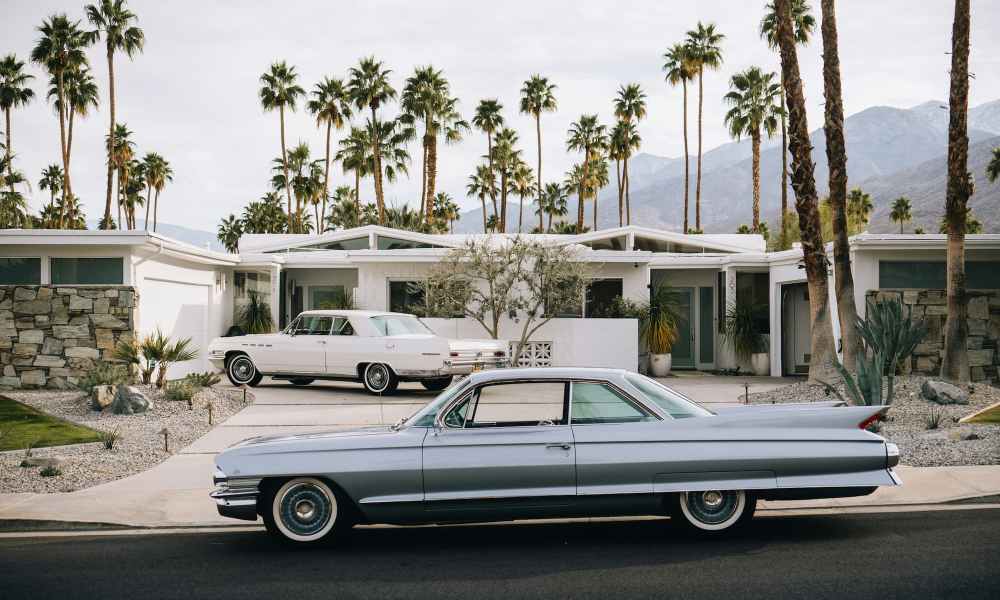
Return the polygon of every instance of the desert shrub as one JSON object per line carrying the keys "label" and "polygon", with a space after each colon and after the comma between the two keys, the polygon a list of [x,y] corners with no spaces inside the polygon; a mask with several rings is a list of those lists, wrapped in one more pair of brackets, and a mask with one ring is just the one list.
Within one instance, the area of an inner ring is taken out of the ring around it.
{"label": "desert shrub", "polygon": [[925,418],[925,426],[927,430],[931,430],[938,429],[942,420],[943,416],[942,412],[938,410],[932,410]]}
{"label": "desert shrub", "polygon": [[186,380],[179,381],[173,381],[168,384],[165,389],[165,396],[167,400],[176,401],[185,401],[190,403],[194,395],[198,389]]}
{"label": "desert shrub", "polygon": [[99,431],[99,437],[105,449],[112,450],[121,437],[120,429],[116,426],[113,430],[107,431]]}
{"label": "desert shrub", "polygon": [[606,303],[598,304],[592,308],[589,316],[593,318],[628,318],[643,319],[647,317],[649,311],[648,307],[631,300],[616,295],[612,300]]}
{"label": "desert shrub", "polygon": [[211,372],[204,372],[202,373],[192,373],[185,376],[184,381],[196,388],[200,388],[211,387],[219,383],[222,380],[218,374]]}
{"label": "desert shrub", "polygon": [[52,466],[48,466],[39,471],[39,475],[42,477],[51,477],[58,476],[62,474],[61,470]]}
{"label": "desert shrub", "polygon": [[78,382],[77,387],[89,395],[93,393],[93,388],[100,385],[119,385],[128,383],[130,378],[128,368],[123,365],[104,362],[98,362],[95,366],[86,373]]}

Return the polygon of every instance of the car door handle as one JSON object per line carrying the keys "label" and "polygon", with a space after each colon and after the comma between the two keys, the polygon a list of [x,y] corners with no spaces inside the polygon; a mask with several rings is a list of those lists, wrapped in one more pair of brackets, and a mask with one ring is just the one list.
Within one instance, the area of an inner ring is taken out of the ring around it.
{"label": "car door handle", "polygon": [[386,349],[391,349],[395,348],[395,344],[386,343],[385,345]]}
{"label": "car door handle", "polygon": [[327,342],[323,340],[319,340],[321,341],[318,341],[318,344],[326,345],[327,343]]}
{"label": "car door handle", "polygon": [[567,443],[559,443],[557,444],[547,444],[545,449],[552,449],[571,450],[571,444]]}

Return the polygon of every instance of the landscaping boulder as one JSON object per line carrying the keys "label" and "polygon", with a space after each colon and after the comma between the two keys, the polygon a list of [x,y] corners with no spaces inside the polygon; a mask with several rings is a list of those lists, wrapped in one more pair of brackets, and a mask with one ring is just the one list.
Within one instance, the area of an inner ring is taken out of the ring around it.
{"label": "landscaping boulder", "polygon": [[111,385],[97,385],[99,386],[94,386],[92,394],[92,405],[95,410],[103,410],[113,403],[116,395],[115,392],[115,387]]}
{"label": "landscaping boulder", "polygon": [[926,380],[921,387],[921,395],[926,399],[933,402],[944,405],[949,404],[969,404],[969,394],[964,390],[951,384],[941,381]]}
{"label": "landscaping boulder", "polygon": [[43,468],[60,468],[65,462],[63,458],[57,456],[45,457],[35,457],[27,457],[22,461],[21,466],[25,468],[39,467]]}
{"label": "landscaping boulder", "polygon": [[146,412],[153,404],[137,387],[124,385],[119,385],[117,389],[114,400],[111,406],[112,412],[116,414],[134,414]]}

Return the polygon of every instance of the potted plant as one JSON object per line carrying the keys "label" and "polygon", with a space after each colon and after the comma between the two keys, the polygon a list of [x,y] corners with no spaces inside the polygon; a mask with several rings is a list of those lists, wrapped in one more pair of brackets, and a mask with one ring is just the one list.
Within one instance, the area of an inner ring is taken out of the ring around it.
{"label": "potted plant", "polygon": [[255,292],[249,292],[249,302],[238,311],[237,318],[238,324],[244,332],[250,334],[269,333],[273,331],[273,321],[269,304],[261,298],[259,294]]}
{"label": "potted plant", "polygon": [[767,375],[770,371],[769,349],[768,337],[762,330],[760,324],[762,320],[762,313],[766,313],[766,307],[737,302],[729,306],[727,310],[723,332],[723,338],[733,349],[737,359],[741,364],[750,366],[750,370],[756,375]]}
{"label": "potted plant", "polygon": [[656,377],[664,377],[670,374],[672,363],[671,349],[677,338],[678,330],[678,323],[681,318],[680,306],[675,292],[668,285],[660,284],[654,290],[649,305],[640,321],[640,336],[645,342],[649,351],[649,369],[651,374]]}

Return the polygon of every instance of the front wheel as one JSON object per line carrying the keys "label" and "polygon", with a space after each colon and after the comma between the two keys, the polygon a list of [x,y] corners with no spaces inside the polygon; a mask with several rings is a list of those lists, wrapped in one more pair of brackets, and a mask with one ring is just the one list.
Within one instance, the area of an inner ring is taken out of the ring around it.
{"label": "front wheel", "polygon": [[452,382],[454,376],[447,376],[430,379],[422,380],[421,383],[425,389],[432,391],[438,391],[443,390],[449,386]]}
{"label": "front wheel", "polygon": [[755,497],[741,490],[707,490],[694,492],[681,492],[672,499],[673,504],[672,517],[690,529],[711,533],[721,532],[748,521],[753,515],[756,504]]}
{"label": "front wheel", "polygon": [[370,363],[364,369],[362,375],[362,381],[366,390],[370,393],[378,395],[389,394],[395,391],[398,386],[399,381],[395,374],[389,366],[381,363]]}
{"label": "front wheel", "polygon": [[344,508],[338,500],[338,496],[328,484],[320,479],[309,477],[302,477],[288,481],[275,491],[262,514],[266,528],[272,535],[285,542],[297,545],[316,545],[329,539],[331,535],[345,521]]}
{"label": "front wheel", "polygon": [[226,366],[226,373],[228,378],[233,385],[237,387],[247,385],[254,387],[258,385],[262,379],[263,375],[257,370],[253,362],[247,354],[241,354],[231,358]]}

